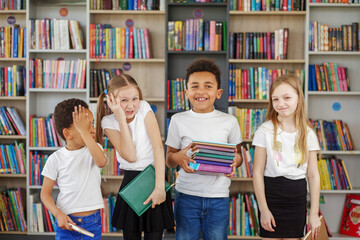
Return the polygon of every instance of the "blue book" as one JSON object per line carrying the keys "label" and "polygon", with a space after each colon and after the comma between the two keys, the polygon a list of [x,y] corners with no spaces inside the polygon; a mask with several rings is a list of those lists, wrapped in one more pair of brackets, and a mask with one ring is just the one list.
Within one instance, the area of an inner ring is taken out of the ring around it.
{"label": "blue book", "polygon": [[5,145],[0,145],[1,154],[3,158],[4,162],[4,173],[11,173],[11,169],[9,167],[11,166],[8,166],[8,162],[6,160],[5,149]]}
{"label": "blue book", "polygon": [[254,83],[255,85],[254,80],[254,68],[252,67],[250,67],[250,93],[251,99],[255,99],[255,88]]}
{"label": "blue book", "polygon": [[130,31],[129,33],[129,28],[126,28],[125,33],[125,58],[128,59],[129,57],[129,44],[130,46],[129,41],[129,37]]}
{"label": "blue book", "polygon": [[112,28],[112,57],[110,58],[116,58],[116,28]]}
{"label": "blue book", "polygon": [[14,31],[13,35],[14,33],[13,39],[14,37],[13,50],[13,57],[16,58],[18,57],[18,44],[19,32],[19,28],[15,27],[14,26]]}
{"label": "blue book", "polygon": [[144,29],[140,29],[141,44],[142,52],[142,58],[145,59],[147,58],[146,55],[145,38],[144,37]]}
{"label": "blue book", "polygon": [[11,157],[13,160],[13,161],[15,168],[16,174],[20,174],[20,172],[18,164],[16,155],[14,145],[8,145],[9,147],[9,151],[11,155]]}
{"label": "blue book", "polygon": [[133,44],[134,50],[134,57],[135,59],[139,59],[138,44],[138,31],[140,30],[134,27],[133,30],[133,36],[134,46]]}
{"label": "blue book", "polygon": [[[128,1],[128,10],[134,10],[134,0],[129,0]],[[135,0],[136,1],[138,0]]]}

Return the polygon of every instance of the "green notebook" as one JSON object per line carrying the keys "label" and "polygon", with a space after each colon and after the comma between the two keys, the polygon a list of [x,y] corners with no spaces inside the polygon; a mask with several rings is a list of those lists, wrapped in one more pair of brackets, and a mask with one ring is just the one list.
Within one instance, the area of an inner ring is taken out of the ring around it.
{"label": "green notebook", "polygon": [[[126,202],[140,217],[147,209],[151,207],[152,201],[145,205],[143,203],[150,195],[153,191],[155,187],[155,170],[152,164],[147,167],[130,182],[118,193]],[[167,192],[172,186],[165,180],[165,191]]]}

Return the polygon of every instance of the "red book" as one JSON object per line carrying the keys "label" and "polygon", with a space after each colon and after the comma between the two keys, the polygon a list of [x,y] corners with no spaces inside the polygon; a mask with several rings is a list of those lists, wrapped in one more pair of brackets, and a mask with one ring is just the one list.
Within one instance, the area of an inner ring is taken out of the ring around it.
{"label": "red book", "polygon": [[267,42],[266,41],[267,48],[266,46],[267,52],[267,59],[271,59],[271,34],[270,32],[266,32],[266,40]]}
{"label": "red book", "polygon": [[284,28],[284,37],[283,42],[284,40],[283,51],[284,59],[287,59],[288,46],[289,30],[288,28]]}
{"label": "red book", "polygon": [[44,213],[45,214],[45,218],[44,221],[46,221],[47,229],[48,227],[48,232],[54,232],[54,230],[51,223],[49,214],[48,209],[44,206],[46,205],[42,204]]}
{"label": "red book", "polygon": [[149,59],[151,58],[150,47],[150,42],[149,37],[150,39],[149,33],[147,28],[144,28],[144,36],[145,44],[146,54],[146,58]]}
{"label": "red book", "polygon": [[129,58],[132,59],[134,58],[134,42],[133,33],[133,29],[131,26],[129,29]]}
{"label": "red book", "polygon": [[360,237],[360,230],[359,232],[360,226],[360,195],[351,194],[347,194],[344,205],[343,213],[341,223],[340,230],[339,232],[343,234],[354,236],[358,238]]}

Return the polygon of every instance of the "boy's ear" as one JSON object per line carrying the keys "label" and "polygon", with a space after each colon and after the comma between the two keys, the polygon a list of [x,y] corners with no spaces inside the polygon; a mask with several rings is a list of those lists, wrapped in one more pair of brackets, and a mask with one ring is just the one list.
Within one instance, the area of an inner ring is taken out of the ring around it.
{"label": "boy's ear", "polygon": [[218,89],[217,91],[216,98],[219,99],[221,98],[223,91],[223,89]]}
{"label": "boy's ear", "polygon": [[69,129],[67,128],[65,128],[62,130],[65,140],[70,139],[71,139],[71,134]]}

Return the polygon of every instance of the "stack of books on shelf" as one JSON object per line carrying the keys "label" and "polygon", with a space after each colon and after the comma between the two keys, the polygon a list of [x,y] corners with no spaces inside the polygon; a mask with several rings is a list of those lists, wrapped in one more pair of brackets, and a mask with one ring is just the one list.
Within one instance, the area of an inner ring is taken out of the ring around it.
{"label": "stack of books on shelf", "polygon": [[305,9],[306,1],[304,0],[276,0],[270,1],[262,0],[264,1],[246,0],[231,0],[229,1],[230,5],[230,10],[247,11],[304,11]]}
{"label": "stack of books on shelf", "polygon": [[1,144],[0,147],[0,174],[26,174],[26,160],[24,147],[24,143],[18,143],[16,140],[14,144],[5,145]]}
{"label": "stack of books on shelf", "polygon": [[228,235],[249,236],[258,236],[259,234],[258,207],[257,201],[256,201],[254,193],[240,193],[236,196],[231,197],[230,204],[229,229]]}
{"label": "stack of books on shelf", "polygon": [[29,41],[30,41],[30,49],[39,49],[43,50],[48,49],[61,50],[78,49],[76,50],[84,49],[85,45],[82,30],[79,22],[75,20],[57,19],[29,19],[30,33],[31,33]]}
{"label": "stack of books on shelf", "polygon": [[3,106],[1,107],[0,108],[0,135],[20,135],[24,136],[26,135],[26,131],[25,126],[17,111],[14,107],[9,107]]}
{"label": "stack of books on shelf", "polygon": [[360,31],[360,22],[354,22],[350,24],[344,24],[340,26],[335,27],[331,27],[327,24],[321,24],[317,21],[311,21],[309,25],[309,50],[312,51],[360,51],[359,44],[360,46],[360,39],[359,35]]}
{"label": "stack of books on shelf", "polygon": [[86,80],[86,59],[68,60],[59,60],[37,59],[29,59],[29,84],[30,88],[45,88],[68,89],[84,89]]}
{"label": "stack of books on shelf", "polygon": [[235,64],[229,64],[229,100],[238,99],[269,99],[269,90],[272,83],[278,76],[294,73],[300,78],[303,84],[305,76],[305,71],[302,69],[298,69],[294,71],[283,69],[268,69],[265,67],[251,67],[247,69],[243,69],[237,68]]}
{"label": "stack of books on shelf", "polygon": [[335,157],[334,158],[318,159],[318,165],[320,176],[321,190],[352,190],[352,187],[344,161]]}
{"label": "stack of books on shelf", "polygon": [[16,24],[15,24],[11,27],[0,27],[0,57],[3,58],[21,58],[26,57],[26,28],[20,28],[20,26]]}
{"label": "stack of books on shelf", "polygon": [[106,155],[108,159],[108,164],[103,168],[102,169],[102,175],[106,177],[107,176],[116,176],[123,175],[123,171],[124,170],[120,169],[120,164],[117,159],[116,154],[116,150],[113,148],[106,148],[108,149],[104,150]]}
{"label": "stack of books on shelf", "polygon": [[62,139],[61,141],[60,137],[55,130],[54,120],[53,117],[47,116],[49,117],[42,117],[30,116],[29,123],[30,121],[30,128],[29,145],[32,147],[59,147],[63,146]]}
{"label": "stack of books on shelf", "polygon": [[288,58],[288,50],[289,28],[284,28],[282,29],[278,29],[273,32],[230,32],[230,59],[271,59],[280,60]]}
{"label": "stack of books on shelf", "polygon": [[186,84],[186,80],[182,78],[178,78],[175,80],[168,80],[167,83],[167,110],[189,110],[190,108],[190,103],[188,99],[186,99],[185,94]]}
{"label": "stack of books on shelf", "polygon": [[238,120],[241,131],[242,137],[244,139],[252,139],[252,138],[255,133],[257,129],[265,120],[265,118],[267,110],[265,109],[252,109],[240,108],[233,106],[229,106],[228,109],[229,114],[235,116]]}
{"label": "stack of books on shelf", "polygon": [[355,150],[354,142],[353,142],[348,125],[341,120],[326,121],[324,120],[313,120],[309,119],[317,136],[319,141],[321,150],[324,151],[330,150],[345,151],[350,151]]}
{"label": "stack of books on shelf", "polygon": [[226,3],[226,0],[169,0],[170,3],[216,3],[214,2],[219,3]]}
{"label": "stack of books on shelf", "polygon": [[216,143],[212,142],[198,141],[193,141],[193,144],[195,144],[196,151],[194,153],[192,157],[196,162],[196,163],[189,162],[189,166],[197,171],[205,172],[222,173],[230,174],[232,172],[232,168],[230,166],[233,162],[235,155],[235,149],[236,145],[234,144]]}
{"label": "stack of books on shelf", "polygon": [[111,194],[106,197],[103,197],[104,203],[104,207],[101,211],[102,232],[103,233],[116,232],[117,230],[116,228],[111,225],[112,217],[115,206],[116,198],[116,196],[112,194]]}
{"label": "stack of books on shelf", "polygon": [[114,68],[112,69],[91,69],[90,72],[90,97],[98,97],[107,87],[107,85],[112,78],[117,75],[121,75],[123,69],[119,68]]}
{"label": "stack of books on shelf", "polygon": [[26,5],[26,0],[4,0],[0,1],[0,10],[24,10]]}
{"label": "stack of books on shelf", "polygon": [[55,232],[55,223],[56,219],[55,218],[49,210],[38,200],[38,194],[30,194],[29,197],[29,202],[28,206],[30,206],[29,214],[28,218],[29,224],[29,232]]}
{"label": "stack of books on shelf", "polygon": [[90,9],[93,10],[161,10],[165,9],[165,1],[163,0],[140,0],[142,1],[136,0],[90,0]]}
{"label": "stack of books on shelf", "polygon": [[310,0],[310,3],[340,3],[338,4],[345,3],[349,3],[347,4],[355,3],[359,4],[359,0]]}
{"label": "stack of books on shelf", "polygon": [[27,228],[25,216],[24,212],[25,202],[25,189],[19,188],[13,189],[15,188],[7,189],[3,187],[0,190],[0,231],[13,231],[26,232]]}
{"label": "stack of books on shelf", "polygon": [[131,27],[121,28],[118,27],[114,28],[109,24],[90,24],[90,58],[118,59],[150,59],[151,57],[150,34],[148,28],[135,28]]}
{"label": "stack of books on shelf", "polygon": [[0,96],[24,96],[26,91],[26,71],[25,67],[17,65],[12,65],[14,66],[4,67],[0,67]]}
{"label": "stack of books on shelf", "polygon": [[187,19],[184,21],[168,21],[168,50],[171,51],[224,51],[227,49],[226,22],[221,22],[213,20],[207,21],[201,18],[195,19]]}
{"label": "stack of books on shelf", "polygon": [[254,148],[249,145],[251,144],[247,143],[246,145],[242,146],[241,147],[241,155],[243,160],[243,164],[239,167],[236,170],[234,177],[245,178],[251,178],[253,177],[253,173],[254,153]]}
{"label": "stack of books on shelf", "polygon": [[32,186],[42,186],[43,181],[43,177],[41,174],[42,171],[49,156],[49,154],[40,153],[37,151],[30,151],[29,154],[29,165],[30,169],[29,180],[29,185]]}
{"label": "stack of books on shelf", "polygon": [[336,63],[330,62],[325,62],[322,64],[309,64],[309,91],[350,91],[350,81],[347,67],[339,67]]}

